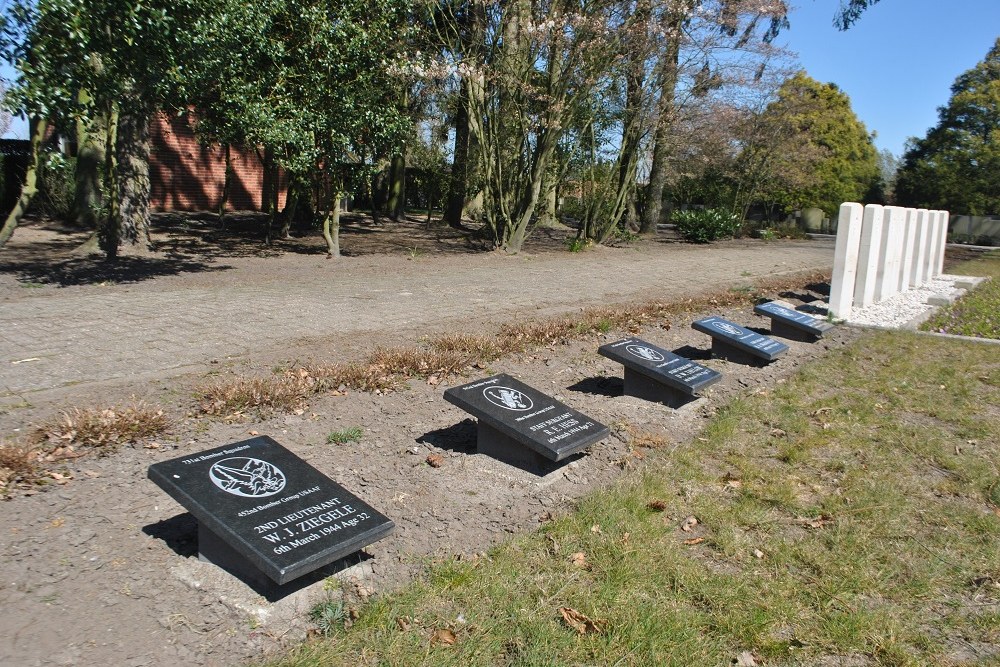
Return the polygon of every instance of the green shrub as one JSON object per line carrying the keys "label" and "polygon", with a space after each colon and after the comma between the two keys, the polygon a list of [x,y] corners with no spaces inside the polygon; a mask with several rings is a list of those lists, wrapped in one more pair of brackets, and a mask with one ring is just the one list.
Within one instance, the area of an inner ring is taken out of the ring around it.
{"label": "green shrub", "polygon": [[72,217],[74,197],[74,181],[75,159],[65,157],[60,153],[53,151],[39,156],[38,175],[38,191],[36,197],[39,212],[49,217],[61,220],[68,220]]}
{"label": "green shrub", "polygon": [[697,243],[707,243],[725,237],[733,236],[739,229],[740,223],[736,215],[721,209],[705,209],[699,210],[675,211],[672,216],[672,220],[676,225],[677,232],[686,240]]}

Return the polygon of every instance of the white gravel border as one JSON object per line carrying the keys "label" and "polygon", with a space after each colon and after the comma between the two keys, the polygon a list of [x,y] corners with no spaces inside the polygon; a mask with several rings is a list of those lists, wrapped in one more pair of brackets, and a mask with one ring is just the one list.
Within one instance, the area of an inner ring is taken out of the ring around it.
{"label": "white gravel border", "polygon": [[932,314],[940,306],[953,302],[971,287],[980,283],[984,279],[975,277],[943,274],[923,285],[894,295],[887,299],[862,308],[854,308],[849,317],[845,320],[848,324],[862,326],[895,329],[915,329]]}

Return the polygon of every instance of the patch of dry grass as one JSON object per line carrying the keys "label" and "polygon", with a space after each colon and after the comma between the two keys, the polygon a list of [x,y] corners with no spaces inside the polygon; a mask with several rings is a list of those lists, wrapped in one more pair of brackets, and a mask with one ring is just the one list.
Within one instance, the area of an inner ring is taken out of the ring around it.
{"label": "patch of dry grass", "polygon": [[678,302],[652,301],[608,307],[589,307],[575,313],[542,319],[503,323],[495,333],[477,334],[459,333],[435,337],[424,347],[377,347],[363,361],[329,366],[309,366],[267,377],[237,377],[218,380],[197,390],[200,411],[205,414],[238,419],[249,413],[267,415],[273,412],[301,410],[311,396],[328,390],[347,389],[370,392],[394,390],[411,378],[423,378],[434,384],[450,376],[463,373],[468,368],[498,360],[507,355],[616,330],[637,334],[649,326],[671,327],[670,318],[695,311],[753,303],[762,296],[800,287],[811,282],[823,282],[828,277],[820,273],[800,273],[755,283],[739,289],[721,291]]}
{"label": "patch of dry grass", "polygon": [[130,404],[103,408],[74,408],[63,412],[59,418],[40,424],[35,435],[38,441],[57,447],[68,447],[112,448],[118,445],[157,435],[168,428],[169,421],[163,410],[134,399]]}
{"label": "patch of dry grass", "polygon": [[308,372],[298,372],[290,371],[279,375],[267,377],[250,377],[220,378],[199,388],[196,393],[201,411],[205,414],[222,417],[226,419],[238,419],[247,413],[266,414],[276,411],[293,411],[306,403],[306,397],[327,385],[319,382]]}
{"label": "patch of dry grass", "polygon": [[0,441],[0,496],[4,493],[5,489],[12,483],[32,478],[37,474],[39,461],[39,452],[37,448],[16,443]]}

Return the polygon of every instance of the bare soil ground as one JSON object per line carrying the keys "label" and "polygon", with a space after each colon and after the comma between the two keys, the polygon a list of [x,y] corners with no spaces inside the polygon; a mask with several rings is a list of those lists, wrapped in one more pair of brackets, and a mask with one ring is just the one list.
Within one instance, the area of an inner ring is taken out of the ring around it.
{"label": "bare soil ground", "polygon": [[[174,423],[165,436],[121,448],[107,456],[87,456],[61,464],[62,481],[15,492],[0,514],[0,603],[0,665],[236,665],[303,639],[310,628],[306,613],[331,587],[313,577],[292,593],[271,600],[197,556],[196,525],[192,517],[144,477],[149,464],[260,434],[268,434],[396,521],[396,533],[322,574],[335,573],[348,600],[395,588],[416,576],[431,559],[482,553],[509,534],[527,530],[565,510],[579,497],[642,466],[643,450],[634,435],[647,433],[662,437],[666,448],[694,437],[717,408],[734,397],[774,386],[809,360],[857,337],[857,331],[841,328],[819,343],[790,342],[790,354],[762,369],[709,358],[709,338],[690,329],[690,321],[707,312],[693,312],[638,332],[613,331],[503,359],[484,368],[468,369],[468,377],[506,372],[612,427],[612,436],[555,472],[542,478],[475,453],[474,420],[441,399],[443,389],[467,380],[456,376],[436,385],[413,380],[402,391],[318,396],[303,412],[233,423],[196,416],[192,392],[215,368],[134,386],[122,381],[102,389],[102,396],[66,390],[0,416],[0,433],[16,435],[64,407],[137,393],[162,406]],[[0,274],[21,284],[59,285],[86,292],[100,289],[101,282],[130,282],[145,290],[170,281],[215,281],[219,264],[240,264],[243,279],[276,280],[268,259],[290,254],[323,255],[321,240],[311,233],[266,247],[246,233],[261,226],[259,218],[244,216],[220,231],[212,217],[163,216],[156,237],[165,264],[141,273],[66,254],[86,236],[37,222],[18,231],[17,251],[0,255]],[[621,367],[596,354],[598,345],[633,333],[722,371],[725,378],[704,397],[677,410],[622,396]],[[345,222],[344,251],[388,262],[384,254],[484,253],[486,245],[457,231],[426,227],[421,220],[377,226],[359,217]],[[527,252],[561,251],[570,230],[545,230],[530,241]],[[286,355],[230,365],[226,373],[260,372],[289,362]],[[748,308],[711,310],[744,325],[767,328]],[[327,445],[328,433],[356,426],[364,433],[357,444]],[[821,285],[805,285],[781,296],[798,304],[820,298]],[[419,331],[386,331],[398,344],[413,342]],[[445,458],[437,469],[425,463],[432,452]],[[472,318],[465,324],[470,332],[483,326]],[[642,243],[673,243],[669,237]],[[319,348],[302,354],[323,355]]]}

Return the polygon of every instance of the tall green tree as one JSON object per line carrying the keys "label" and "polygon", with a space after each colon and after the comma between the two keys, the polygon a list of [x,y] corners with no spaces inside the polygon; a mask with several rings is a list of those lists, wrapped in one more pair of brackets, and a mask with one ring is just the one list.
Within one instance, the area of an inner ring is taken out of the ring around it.
{"label": "tall green tree", "polygon": [[[767,107],[760,121],[762,131],[745,147],[743,159],[768,173],[767,184],[760,193],[761,199],[776,203],[787,209],[817,207],[832,217],[844,201],[861,201],[878,186],[881,176],[877,152],[865,127],[851,109],[849,97],[834,84],[817,82],[804,72],[798,72],[787,80],[778,91],[777,99]],[[767,160],[757,160],[764,155]]]}
{"label": "tall green tree", "polygon": [[897,200],[904,205],[939,209],[974,215],[1000,214],[1000,80],[1000,38],[998,38],[984,60],[958,77],[952,86],[950,99],[947,105],[939,109],[939,121],[924,138],[912,140],[902,160],[895,187]]}
{"label": "tall green tree", "polygon": [[110,199],[102,217],[99,235],[102,248],[111,259],[122,250],[141,253],[148,250],[149,194],[149,119],[171,95],[171,83],[183,68],[182,56],[189,41],[189,29],[198,14],[215,11],[211,1],[179,0],[145,0],[127,3],[114,0],[19,0],[7,6],[3,19],[2,49],[5,59],[16,67],[18,75],[11,92],[17,112],[54,123],[69,134],[76,125],[92,128],[99,117],[107,121],[104,156]]}
{"label": "tall green tree", "polygon": [[365,156],[386,155],[400,144],[410,124],[396,103],[397,84],[403,74],[401,47],[408,17],[407,0],[380,0],[374,4],[365,0],[262,0],[251,4],[238,0],[224,0],[219,11],[199,17],[193,27],[193,55],[183,79],[182,98],[192,103],[203,136],[251,147],[260,147],[263,155],[282,168],[290,180],[309,182],[318,193],[324,234],[330,257],[339,256],[339,212],[342,196],[350,190],[351,181],[372,169]]}

